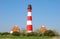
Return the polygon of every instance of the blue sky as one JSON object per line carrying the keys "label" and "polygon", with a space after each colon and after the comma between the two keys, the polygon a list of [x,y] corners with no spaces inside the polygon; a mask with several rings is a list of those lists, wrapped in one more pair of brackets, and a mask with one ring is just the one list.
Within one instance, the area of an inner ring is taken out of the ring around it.
{"label": "blue sky", "polygon": [[21,29],[26,28],[26,23],[27,19],[26,21],[27,17],[27,10],[28,4],[31,4],[32,6],[32,10],[33,24],[33,29],[36,30],[34,29],[38,29],[43,25],[44,25],[49,29],[51,29],[59,31],[60,29],[60,0],[0,0],[0,32],[7,32],[8,31],[9,32],[14,25],[18,25],[20,28]]}

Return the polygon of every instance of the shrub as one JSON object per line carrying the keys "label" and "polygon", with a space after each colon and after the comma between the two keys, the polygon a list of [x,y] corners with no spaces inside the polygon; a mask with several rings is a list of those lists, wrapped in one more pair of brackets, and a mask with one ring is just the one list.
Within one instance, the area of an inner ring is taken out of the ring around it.
{"label": "shrub", "polygon": [[33,33],[25,33],[26,36],[33,36]]}
{"label": "shrub", "polygon": [[25,33],[22,32],[21,34],[20,32],[21,36],[25,36]]}
{"label": "shrub", "polygon": [[44,36],[55,36],[55,32],[51,30],[48,30],[44,32]]}
{"label": "shrub", "polygon": [[0,36],[2,34],[0,31]]}
{"label": "shrub", "polygon": [[38,33],[34,32],[33,31],[33,36],[38,36]]}
{"label": "shrub", "polygon": [[41,36],[41,33],[39,32],[40,33],[34,32],[33,31],[33,36]]}
{"label": "shrub", "polygon": [[12,35],[15,36],[20,36],[20,32],[13,32]]}
{"label": "shrub", "polygon": [[11,34],[7,32],[3,32],[3,33],[0,34],[2,35],[7,35]]}

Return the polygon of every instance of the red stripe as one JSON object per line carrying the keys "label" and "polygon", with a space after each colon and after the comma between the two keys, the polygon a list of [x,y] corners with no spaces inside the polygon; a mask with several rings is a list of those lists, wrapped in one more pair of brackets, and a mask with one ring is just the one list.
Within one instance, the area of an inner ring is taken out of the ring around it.
{"label": "red stripe", "polygon": [[32,25],[27,25],[27,28],[26,26],[27,32],[29,30],[30,31],[34,30],[32,29]]}
{"label": "red stripe", "polygon": [[28,8],[28,12],[32,12],[32,9],[30,8]]}
{"label": "red stripe", "polygon": [[27,20],[32,20],[32,16],[28,16]]}

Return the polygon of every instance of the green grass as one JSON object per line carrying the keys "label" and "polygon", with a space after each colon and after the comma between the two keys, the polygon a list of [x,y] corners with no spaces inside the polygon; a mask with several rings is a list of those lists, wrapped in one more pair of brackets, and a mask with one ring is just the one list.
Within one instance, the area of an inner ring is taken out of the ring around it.
{"label": "green grass", "polygon": [[0,36],[0,39],[52,39],[52,37],[42,36],[41,37],[37,36]]}

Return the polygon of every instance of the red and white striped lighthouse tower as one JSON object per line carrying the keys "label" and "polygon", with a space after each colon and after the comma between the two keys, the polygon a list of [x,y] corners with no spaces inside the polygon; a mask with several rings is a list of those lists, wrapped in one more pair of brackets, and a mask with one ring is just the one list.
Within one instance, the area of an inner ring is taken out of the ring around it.
{"label": "red and white striped lighthouse tower", "polygon": [[31,33],[33,31],[32,24],[32,17],[31,13],[32,11],[32,7],[29,3],[28,7],[27,11],[28,9],[27,20],[27,26],[26,27],[27,33]]}

